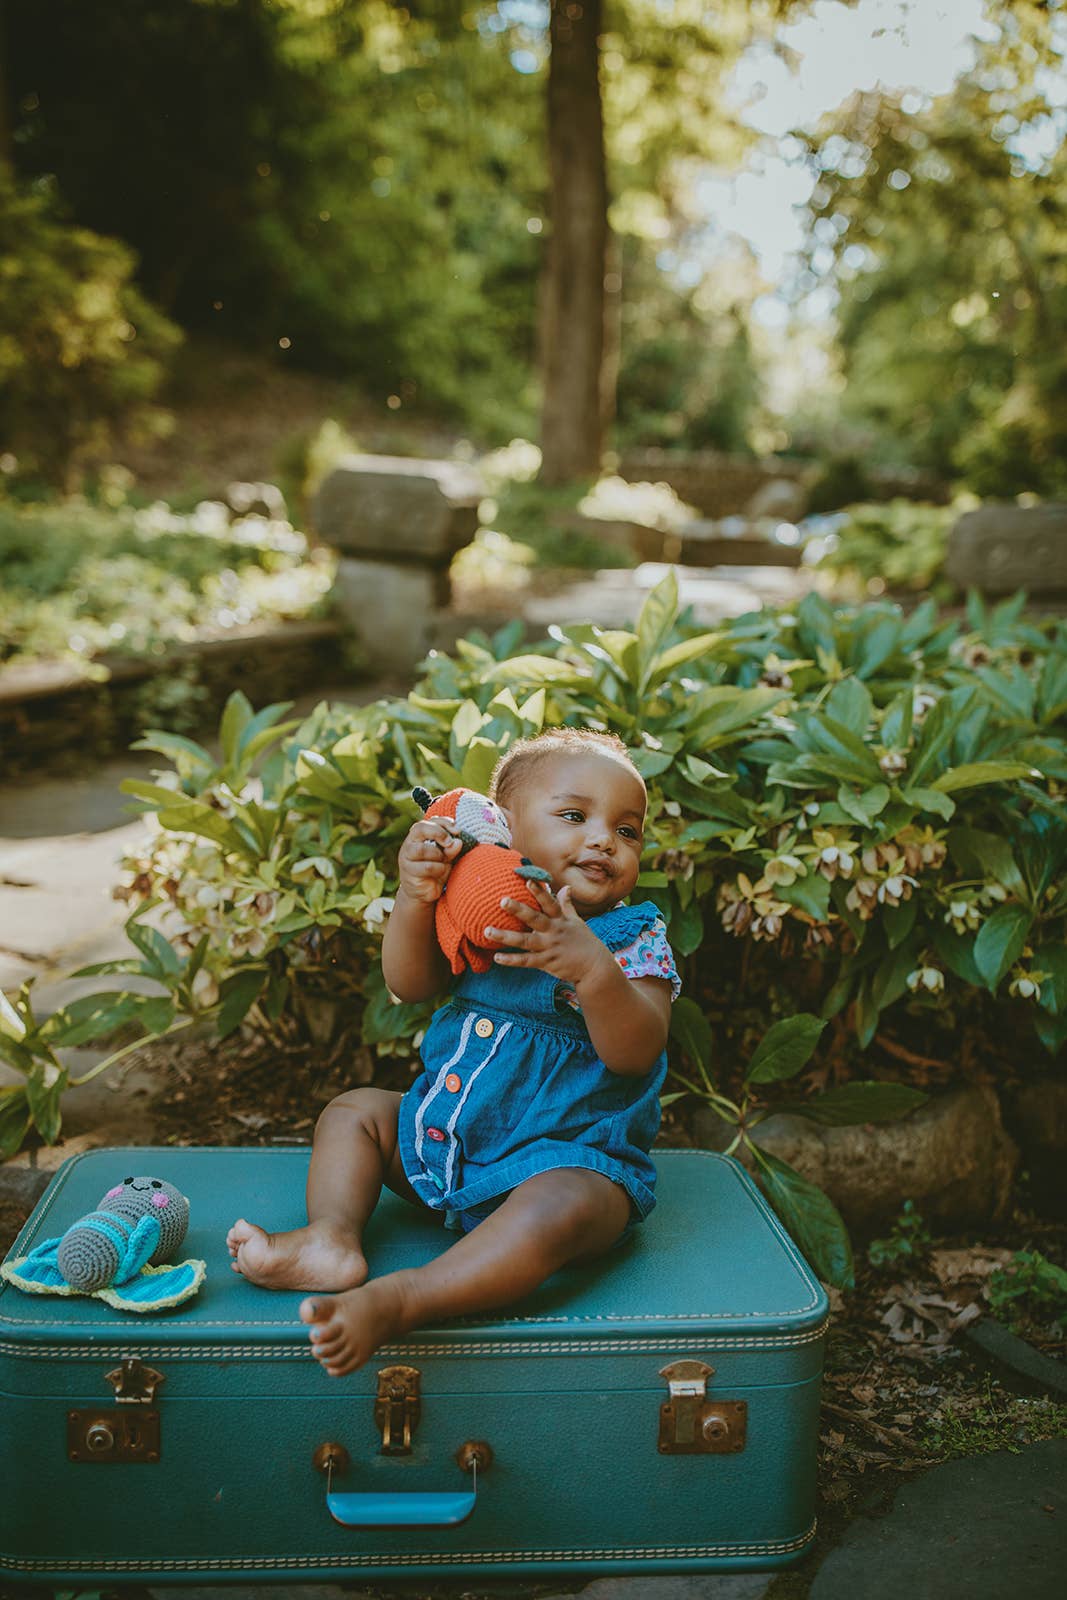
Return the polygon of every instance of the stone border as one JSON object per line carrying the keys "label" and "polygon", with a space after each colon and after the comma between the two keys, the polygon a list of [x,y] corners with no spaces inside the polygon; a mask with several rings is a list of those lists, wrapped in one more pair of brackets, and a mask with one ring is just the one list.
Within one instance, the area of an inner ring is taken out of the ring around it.
{"label": "stone border", "polygon": [[202,726],[210,729],[230,691],[246,676],[256,705],[289,698],[343,672],[344,628],[335,618],[312,621],[249,625],[224,636],[177,644],[152,657],[105,656],[98,659],[110,674],[104,681],[86,677],[61,662],[45,662],[10,667],[0,674],[0,743],[6,751],[6,777],[43,768],[56,757],[91,748],[94,756],[124,749],[144,731],[145,718],[137,709],[138,694],[153,680],[163,684],[193,668],[202,697]]}

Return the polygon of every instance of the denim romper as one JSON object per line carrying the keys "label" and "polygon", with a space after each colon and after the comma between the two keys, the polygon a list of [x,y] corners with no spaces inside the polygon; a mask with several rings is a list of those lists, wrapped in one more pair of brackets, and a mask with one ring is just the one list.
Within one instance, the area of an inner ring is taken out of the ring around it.
{"label": "denim romper", "polygon": [[[655,1168],[648,1153],[661,1122],[659,1096],[667,1068],[664,1051],[644,1076],[626,1076],[610,1072],[597,1056],[580,1013],[557,1002],[558,978],[536,969],[493,966],[484,975],[468,970],[456,980],[450,1000],[436,1011],[422,1043],[423,1072],[402,1099],[399,1114],[399,1147],[406,1177],[424,1204],[446,1214],[446,1222],[467,1232],[491,1212],[515,1186],[535,1174],[556,1168],[584,1168],[602,1173],[625,1188],[631,1200],[631,1227],[654,1207]],[[652,902],[617,907],[589,919],[587,925],[613,951],[624,949],[660,915]]]}

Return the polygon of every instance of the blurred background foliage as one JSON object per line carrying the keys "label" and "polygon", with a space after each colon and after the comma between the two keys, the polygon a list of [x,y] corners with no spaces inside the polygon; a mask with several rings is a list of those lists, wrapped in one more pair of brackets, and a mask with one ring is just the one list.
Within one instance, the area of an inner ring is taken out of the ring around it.
{"label": "blurred background foliage", "polygon": [[[378,414],[443,423],[486,449],[537,432],[539,284],[549,224],[545,115],[548,5],[531,0],[113,0],[104,8],[63,0],[8,0],[0,15],[0,449],[37,482],[70,487],[91,462],[167,425],[162,406],[194,365],[208,381],[220,348],[352,386]],[[809,454],[841,476],[841,463],[924,469],[985,496],[1066,492],[1067,264],[1063,246],[1067,185],[1060,100],[1065,14],[1059,0],[990,0],[973,68],[941,97],[876,92],[853,97],[814,131],[778,143],[820,175],[809,209],[808,253],[791,286],[797,308],[816,287],[831,292],[826,381],[782,405],[772,381],[779,358],[751,309],[769,286],[745,248],[695,278],[679,266],[696,258],[709,222],[697,195],[702,174],[737,172],[759,144],[728,86],[744,50],[810,9],[809,0],[674,0],[606,0],[600,57],[613,243],[608,265],[609,359],[617,376],[613,448],[636,444]]]}

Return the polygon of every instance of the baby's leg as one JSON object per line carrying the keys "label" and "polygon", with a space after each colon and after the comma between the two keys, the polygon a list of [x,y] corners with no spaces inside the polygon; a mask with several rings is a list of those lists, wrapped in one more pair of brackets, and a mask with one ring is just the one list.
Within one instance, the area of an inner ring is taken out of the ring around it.
{"label": "baby's leg", "polygon": [[323,1110],[316,1127],[307,1186],[308,1226],[272,1235],[241,1217],[226,1236],[234,1270],[257,1284],[276,1288],[337,1290],[353,1288],[367,1280],[368,1268],[362,1249],[362,1231],[378,1199],[383,1181],[410,1200],[416,1199],[403,1173],[397,1146],[399,1093],[364,1087],[338,1096]]}
{"label": "baby's leg", "polygon": [[330,1375],[341,1376],[363,1364],[379,1346],[417,1326],[508,1305],[536,1288],[564,1264],[602,1254],[620,1237],[630,1217],[630,1202],[623,1188],[601,1174],[577,1167],[544,1171],[520,1184],[492,1214],[440,1256],[423,1267],[389,1274],[330,1299],[305,1299],[300,1308],[301,1319],[310,1324],[314,1354]]}

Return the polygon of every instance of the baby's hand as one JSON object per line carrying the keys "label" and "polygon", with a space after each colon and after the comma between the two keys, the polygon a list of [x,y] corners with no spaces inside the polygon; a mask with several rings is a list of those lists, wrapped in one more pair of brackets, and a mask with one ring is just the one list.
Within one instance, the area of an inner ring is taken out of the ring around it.
{"label": "baby's hand", "polygon": [[570,888],[565,886],[556,898],[542,882],[531,880],[530,884],[540,907],[536,910],[511,898],[502,899],[500,906],[525,924],[523,932],[511,932],[491,926],[485,927],[484,936],[493,944],[499,943],[507,947],[507,953],[496,954],[493,959],[498,965],[536,968],[578,988],[584,981],[614,965],[614,957],[580,917],[573,907]]}
{"label": "baby's hand", "polygon": [[443,894],[452,865],[464,846],[455,824],[450,818],[419,819],[412,825],[400,849],[398,859],[400,888],[410,899],[427,904],[434,904]]}

